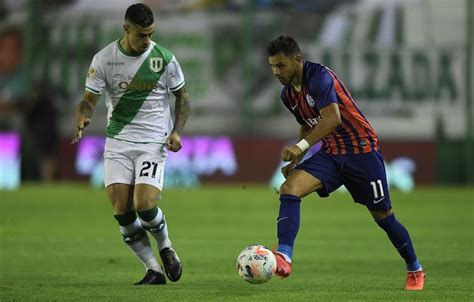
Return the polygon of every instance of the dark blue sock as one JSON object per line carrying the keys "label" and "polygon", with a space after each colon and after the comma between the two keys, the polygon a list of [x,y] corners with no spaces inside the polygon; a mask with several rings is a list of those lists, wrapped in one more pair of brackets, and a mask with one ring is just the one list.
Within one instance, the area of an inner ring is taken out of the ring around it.
{"label": "dark blue sock", "polygon": [[390,216],[376,222],[387,234],[392,243],[406,262],[408,271],[414,271],[418,270],[421,266],[417,259],[414,248],[412,243],[408,232],[404,226],[395,218],[395,214]]}
{"label": "dark blue sock", "polygon": [[277,229],[278,237],[279,241],[277,251],[278,251],[286,255],[291,259],[292,257],[294,242],[299,229],[300,221],[300,205],[301,199],[297,196],[285,194],[280,194],[280,204],[279,215],[277,219]]}

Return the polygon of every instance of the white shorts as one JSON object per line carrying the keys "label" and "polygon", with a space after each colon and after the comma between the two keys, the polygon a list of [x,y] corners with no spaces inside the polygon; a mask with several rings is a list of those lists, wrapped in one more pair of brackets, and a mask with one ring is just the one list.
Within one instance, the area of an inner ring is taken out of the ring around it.
{"label": "white shorts", "polygon": [[106,187],[112,184],[118,183],[134,185],[137,184],[148,184],[156,187],[162,191],[164,180],[164,169],[167,156],[167,150],[164,144],[156,143],[134,143],[111,138],[107,138],[104,151],[104,183]]}

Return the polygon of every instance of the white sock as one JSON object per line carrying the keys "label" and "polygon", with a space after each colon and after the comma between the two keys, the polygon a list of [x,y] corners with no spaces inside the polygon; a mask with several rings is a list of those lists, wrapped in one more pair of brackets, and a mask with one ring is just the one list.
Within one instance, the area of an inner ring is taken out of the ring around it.
{"label": "white sock", "polygon": [[[157,244],[157,247],[159,251],[167,247],[171,247],[171,242],[168,235],[168,230],[166,220],[162,210],[158,207],[158,212],[156,217],[152,220],[148,222],[140,219],[143,226],[150,231],[150,233],[154,238]],[[163,224],[162,228],[159,231],[160,224]]]}
{"label": "white sock", "polygon": [[407,271],[410,272],[416,272],[423,271],[423,269],[421,265],[420,266],[417,270],[413,271]]}
{"label": "white sock", "polygon": [[[131,250],[139,259],[144,265],[146,269],[151,269],[155,271],[163,273],[162,269],[160,265],[157,261],[152,250],[149,239],[145,232],[143,236],[138,240],[131,244],[127,244]],[[140,222],[137,218],[132,224],[125,226],[120,226],[120,230],[123,236],[129,236],[141,231],[144,231]]]}

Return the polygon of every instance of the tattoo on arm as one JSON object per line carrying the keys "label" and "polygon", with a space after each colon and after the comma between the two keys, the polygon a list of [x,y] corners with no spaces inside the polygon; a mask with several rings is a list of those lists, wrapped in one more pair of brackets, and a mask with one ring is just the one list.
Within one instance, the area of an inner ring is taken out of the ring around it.
{"label": "tattoo on arm", "polygon": [[183,131],[185,124],[188,118],[190,112],[190,108],[189,95],[185,86],[182,87],[182,88],[175,92],[176,99],[175,106],[175,118],[173,131],[177,131],[179,134]]}
{"label": "tattoo on arm", "polygon": [[93,106],[87,101],[83,99],[80,103],[78,108],[80,114],[87,118],[91,118],[93,113]]}

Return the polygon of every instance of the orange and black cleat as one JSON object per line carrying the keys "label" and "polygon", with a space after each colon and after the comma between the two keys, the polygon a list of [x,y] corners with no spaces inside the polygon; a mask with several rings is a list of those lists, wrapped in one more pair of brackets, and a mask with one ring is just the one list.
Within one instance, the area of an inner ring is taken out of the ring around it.
{"label": "orange and black cleat", "polygon": [[422,271],[418,271],[414,272],[407,272],[407,278],[404,290],[414,291],[418,291],[423,290],[425,277],[425,273]]}
{"label": "orange and black cleat", "polygon": [[283,278],[289,277],[292,271],[292,266],[291,262],[287,261],[285,257],[282,253],[275,251],[273,251],[274,255],[276,259],[276,263],[277,265],[275,273],[279,276]]}

